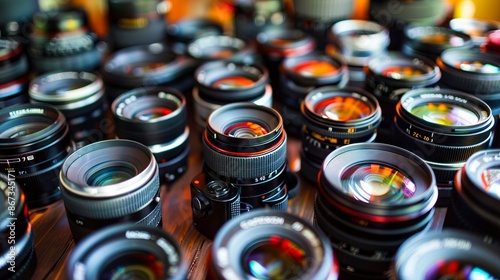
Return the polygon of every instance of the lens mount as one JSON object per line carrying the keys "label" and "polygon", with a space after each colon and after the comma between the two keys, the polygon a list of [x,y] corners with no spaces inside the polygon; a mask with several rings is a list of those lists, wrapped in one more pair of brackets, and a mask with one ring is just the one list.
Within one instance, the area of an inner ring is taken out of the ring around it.
{"label": "lens mount", "polygon": [[441,79],[441,71],[433,61],[424,57],[412,57],[406,56],[397,52],[391,52],[386,55],[376,56],[369,61],[365,70],[367,77],[367,85],[376,96],[381,96],[389,98],[391,100],[399,100],[401,94],[410,89],[430,86],[436,84]]}
{"label": "lens mount", "polygon": [[[341,147],[332,152],[324,161],[319,176],[319,195],[343,211],[354,217],[376,223],[396,223],[410,220],[427,214],[433,209],[438,195],[435,177],[431,168],[420,158],[414,154],[404,149],[390,145],[378,143],[357,143]],[[360,185],[356,183],[356,179],[363,179],[359,181]],[[378,191],[377,186],[381,187]]]}
{"label": "lens mount", "polygon": [[88,280],[92,279],[121,277],[125,278],[132,277],[151,276],[156,279],[174,279],[179,280],[187,278],[187,265],[177,241],[173,237],[162,230],[147,226],[125,223],[127,224],[114,225],[96,232],[77,245],[71,254],[65,269],[68,278],[75,278]]}
{"label": "lens mount", "polygon": [[224,103],[242,101],[248,101],[256,98],[260,96],[265,92],[265,88],[268,82],[269,77],[267,69],[263,66],[259,64],[249,64],[227,61],[213,61],[202,64],[196,71],[195,76],[196,83],[200,97],[206,99],[220,103]]}
{"label": "lens mount", "polygon": [[484,95],[489,94],[500,93],[500,56],[492,54],[476,52],[471,50],[459,50],[451,49],[443,52],[437,60],[437,64],[441,69],[443,76],[441,80],[444,84],[468,93]]}
{"label": "lens mount", "polygon": [[487,244],[477,236],[470,233],[454,230],[444,230],[415,235],[407,240],[399,249],[394,261],[391,273],[395,279],[475,279],[476,277],[486,279],[493,279],[500,278],[500,270],[498,266],[498,261],[500,257],[499,251],[490,244]]}
{"label": "lens mount", "polygon": [[287,278],[316,279],[336,279],[338,273],[335,259],[327,240],[326,236],[301,219],[287,213],[265,209],[258,209],[244,214],[229,221],[219,230],[213,242],[211,256],[212,260],[211,264],[215,274],[226,279],[248,279],[248,277],[256,277],[273,278],[273,272],[268,270],[270,265],[280,263],[283,267],[278,267],[280,276]]}
{"label": "lens mount", "polygon": [[126,92],[117,97],[112,104],[111,108],[116,124],[116,134],[121,138],[125,138],[143,143],[148,146],[152,145],[165,143],[175,139],[184,132],[187,118],[186,103],[186,99],[181,93],[174,89],[166,87],[141,87]]}
{"label": "lens mount", "polygon": [[[465,162],[474,152],[487,147],[492,134],[494,123],[491,111],[488,105],[479,99],[467,93],[451,90],[415,89],[407,92],[402,97],[396,108],[395,126],[400,134],[404,135],[405,139],[409,139],[413,141],[404,141],[405,147],[412,151],[422,150],[425,154],[424,159],[433,162],[448,163]],[[430,153],[425,151],[435,151]]]}

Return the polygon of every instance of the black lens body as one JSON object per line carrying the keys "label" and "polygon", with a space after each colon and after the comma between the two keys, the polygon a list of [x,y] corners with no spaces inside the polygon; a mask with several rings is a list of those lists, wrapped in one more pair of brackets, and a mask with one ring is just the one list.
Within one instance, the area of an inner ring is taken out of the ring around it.
{"label": "black lens body", "polygon": [[160,195],[160,186],[157,163],[151,151],[145,146],[137,142],[129,140],[115,139],[117,140],[105,140],[90,144],[77,150],[66,159],[61,169],[60,178],[63,198],[69,225],[75,241],[79,242],[82,238],[97,230],[112,224],[127,222],[155,227],[162,227],[162,217]]}
{"label": "black lens body", "polygon": [[301,103],[310,91],[316,88],[329,85],[333,86],[342,87],[346,86],[349,78],[347,64],[341,56],[335,56],[333,57],[318,53],[313,53],[302,56],[285,58],[281,66],[281,75],[280,80],[282,92],[278,93],[278,97],[283,106],[282,115],[287,133],[290,135],[300,136],[303,120],[300,114]]}
{"label": "black lens body", "polygon": [[14,36],[25,36],[29,26],[31,20],[34,13],[39,10],[39,5],[37,0],[23,0],[19,1],[12,0],[0,1],[0,33],[1,37]]}
{"label": "black lens body", "polygon": [[113,225],[97,231],[80,242],[72,251],[65,269],[67,279],[80,279],[84,280],[99,279],[163,279],[182,280],[187,278],[187,264],[177,240],[163,230],[141,225],[129,223]]}
{"label": "black lens body", "polygon": [[108,22],[109,26],[108,39],[113,49],[119,49],[129,47],[156,43],[165,41],[167,26],[165,14],[168,10],[167,4],[162,0],[108,0]]}
{"label": "black lens body", "polygon": [[[191,184],[191,192],[193,211],[193,223],[198,230],[207,237],[212,238],[225,220],[252,209],[268,207],[279,210],[286,210],[288,205],[286,158],[286,135],[281,117],[274,109],[249,103],[234,103],[229,105],[225,105],[213,112],[207,121],[207,127],[203,135],[202,145],[204,162],[203,171],[200,175],[194,178]],[[229,190],[218,197],[210,194],[212,184],[223,186]]]}
{"label": "black lens body", "polygon": [[336,280],[338,276],[338,269],[337,260],[332,251],[326,236],[306,221],[294,215],[285,212],[275,211],[268,209],[259,209],[242,215],[226,223],[217,235],[212,245],[208,275],[207,279],[213,280],[218,279],[301,279]]}
{"label": "black lens body", "polygon": [[488,148],[491,144],[493,132],[494,120],[489,106],[478,98],[466,93],[450,90],[416,89],[409,91],[403,95],[396,108],[396,115],[394,123],[395,144],[408,150],[420,156],[433,168],[440,191],[439,205],[446,205],[449,199],[455,174],[473,153]]}
{"label": "black lens body", "polygon": [[294,18],[295,28],[299,29],[308,34],[313,34],[314,37],[318,44],[318,48],[321,49],[325,48],[328,29],[336,22],[352,18],[355,7],[355,1],[351,0],[321,0],[317,1],[299,0],[293,0],[294,8]]}
{"label": "black lens body", "polygon": [[190,150],[188,140],[190,131],[187,125],[187,116],[186,101],[183,95],[178,91],[170,88],[162,87],[143,87],[126,92],[120,95],[113,103],[111,107],[116,127],[116,137],[123,139],[128,139],[139,142],[147,146],[152,152],[155,157],[159,167],[160,178],[162,183],[171,183],[177,179],[187,170],[188,165],[187,158]]}
{"label": "black lens body", "polygon": [[394,146],[378,143],[359,143],[341,147],[330,154],[325,160],[319,175],[319,187],[315,202],[314,223],[328,235],[334,251],[339,259],[341,279],[386,279],[392,258],[401,244],[409,237],[416,233],[426,231],[430,228],[433,219],[434,207],[438,194],[435,179],[432,170],[422,159],[408,151]]}
{"label": "black lens body", "polygon": [[445,218],[444,227],[457,228],[473,232],[483,236],[485,240],[493,240],[496,244],[500,244],[500,222],[498,219],[500,212],[497,206],[500,199],[496,181],[498,177],[497,172],[500,165],[500,150],[496,149],[491,149],[477,152],[470,157],[462,168],[457,173],[455,179],[455,187],[452,192],[451,201]]}
{"label": "black lens body", "polygon": [[287,20],[285,12],[283,8],[283,4],[281,0],[236,0],[234,4],[235,5],[234,18],[234,32],[237,37],[250,41],[255,39],[256,35],[264,29],[269,28],[281,27],[287,24]]}
{"label": "black lens body", "polygon": [[0,194],[0,202],[2,206],[0,213],[0,235],[1,239],[0,246],[0,255],[3,261],[0,264],[0,277],[3,279],[27,279],[31,277],[36,267],[36,258],[34,244],[34,238],[31,223],[30,225],[28,214],[28,209],[24,199],[25,197],[20,187],[16,182],[17,178],[13,170],[6,169],[5,172],[0,173],[0,188],[2,191]]}
{"label": "black lens body", "polygon": [[376,141],[377,133],[377,129],[380,124],[382,115],[379,105],[375,97],[371,94],[361,89],[355,88],[320,87],[310,92],[303,101],[301,108],[304,123],[302,131],[301,171],[305,178],[316,183],[319,170],[323,161],[331,152],[339,147],[353,143],[370,142]]}
{"label": "black lens body", "polygon": [[205,63],[198,67],[195,73],[195,77],[196,85],[193,91],[193,97],[196,114],[195,119],[199,125],[202,132],[205,128],[205,124],[208,117],[213,111],[222,106],[229,103],[240,102],[251,102],[260,105],[272,107],[272,90],[269,84],[269,75],[267,70],[263,65],[256,63],[249,63],[233,62],[229,60],[218,60]]}
{"label": "black lens body", "polygon": [[471,37],[461,32],[457,32],[445,27],[427,26],[409,26],[405,28],[405,40],[401,51],[406,55],[411,56],[426,57],[433,60],[440,56],[442,52],[448,49],[469,49],[473,47]]}
{"label": "black lens body", "polygon": [[70,132],[70,136],[78,148],[88,144],[105,139],[111,134],[109,124],[105,118],[105,113],[108,106],[106,100],[103,82],[100,76],[89,72],[74,72],[52,72],[39,76],[30,82],[29,92],[31,103],[49,105],[59,110],[64,114],[69,125]]}
{"label": "black lens body", "polygon": [[30,209],[47,205],[59,199],[60,195],[58,176],[60,167],[73,146],[70,142],[68,125],[62,113],[56,109],[45,105],[29,104],[22,104],[8,107],[0,110],[0,166],[4,169],[11,169],[15,171],[16,179],[26,195],[26,202]]}
{"label": "black lens body", "polygon": [[404,41],[404,30],[406,26],[411,25],[431,26],[440,24],[446,19],[448,12],[448,3],[444,0],[420,0],[416,1],[396,0],[370,0],[369,15],[369,19],[377,22],[389,29],[391,39],[390,50],[400,50]]}
{"label": "black lens body", "polygon": [[86,11],[78,8],[64,8],[66,9],[43,11],[37,12],[33,17],[33,30],[30,37],[29,43],[28,54],[32,67],[37,71],[41,73],[53,71],[90,71],[97,68],[100,64],[103,50],[98,43],[97,36],[89,29]]}
{"label": "black lens body", "polygon": [[103,79],[106,85],[106,92],[110,102],[126,91],[144,86],[164,86],[173,88],[183,93],[189,92],[193,86],[194,81],[191,75],[196,66],[196,62],[192,59],[185,56],[179,56],[175,54],[164,44],[155,43],[155,44],[125,48],[115,52],[104,62],[102,70]]}
{"label": "black lens body", "polygon": [[478,236],[467,232],[456,230],[445,230],[441,231],[435,231],[424,234],[418,234],[410,238],[402,244],[395,257],[391,272],[391,280],[409,280],[438,279],[500,279],[500,270],[498,266],[500,259],[500,248],[489,244]]}
{"label": "black lens body", "polygon": [[410,89],[429,87],[436,87],[441,77],[441,71],[433,61],[424,57],[412,57],[404,55],[398,52],[390,52],[386,55],[376,56],[370,60],[365,68],[366,79],[364,84],[364,88],[371,93],[375,95],[382,109],[383,120],[379,131],[383,136],[378,139],[390,144],[392,140],[391,133],[391,128],[396,112],[396,106],[403,94]]}
{"label": "black lens body", "polygon": [[189,44],[193,41],[199,38],[207,36],[218,36],[223,34],[223,27],[219,23],[212,21],[208,19],[184,19],[177,22],[168,25],[167,30],[168,40],[168,44],[171,48],[173,52],[179,55],[187,55],[187,49]]}
{"label": "black lens body", "polygon": [[12,38],[0,38],[0,52],[1,50],[0,59],[0,109],[16,104],[27,103],[28,99],[27,89],[29,65],[28,64],[28,60],[24,51],[24,46],[20,40]]}
{"label": "black lens body", "polygon": [[271,84],[274,92],[281,92],[280,81],[280,70],[281,64],[285,58],[302,56],[313,52],[316,46],[316,42],[314,38],[301,30],[282,27],[283,28],[269,28],[259,33],[256,38],[257,42],[257,48],[263,57],[264,64],[269,72]]}
{"label": "black lens body", "polygon": [[442,78],[440,82],[443,86],[473,94],[477,96],[490,95],[494,95],[500,93],[500,56],[492,53],[483,53],[471,50],[457,50],[453,49],[445,51],[438,57],[436,61],[442,73]]}

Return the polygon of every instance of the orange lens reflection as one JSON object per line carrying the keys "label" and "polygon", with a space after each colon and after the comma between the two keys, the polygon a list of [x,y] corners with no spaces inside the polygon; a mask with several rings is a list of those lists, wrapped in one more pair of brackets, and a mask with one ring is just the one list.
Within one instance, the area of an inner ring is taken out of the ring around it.
{"label": "orange lens reflection", "polygon": [[327,62],[314,60],[312,61],[306,61],[299,64],[293,69],[294,72],[300,75],[308,77],[321,77],[334,75],[338,69],[338,68]]}
{"label": "orange lens reflection", "polygon": [[350,97],[337,96],[323,100],[316,104],[314,111],[316,114],[320,115],[324,118],[326,118],[337,121],[347,121],[360,119],[368,116],[372,113],[372,109],[364,102],[356,98]]}

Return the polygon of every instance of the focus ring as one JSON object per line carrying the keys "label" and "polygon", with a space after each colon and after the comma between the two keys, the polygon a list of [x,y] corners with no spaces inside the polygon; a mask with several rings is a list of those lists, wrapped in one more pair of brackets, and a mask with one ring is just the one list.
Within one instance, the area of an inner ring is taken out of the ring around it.
{"label": "focus ring", "polygon": [[226,155],[212,149],[203,141],[204,164],[209,168],[219,175],[231,178],[258,178],[262,176],[267,176],[277,171],[286,161],[286,136],[284,140],[274,151],[260,155],[247,157],[241,156],[234,156]]}
{"label": "focus ring", "polygon": [[500,91],[500,79],[489,79],[491,80],[482,79],[478,76],[476,77],[472,77],[468,75],[458,73],[452,74],[457,69],[451,69],[447,66],[440,64],[440,58],[438,58],[438,64],[441,68],[442,76],[441,81],[448,86],[452,87],[456,89],[473,94],[489,94],[496,93]]}
{"label": "focus ring", "polygon": [[160,187],[158,169],[156,168],[153,179],[143,187],[136,190],[132,193],[113,198],[99,199],[88,199],[88,197],[83,198],[75,195],[67,190],[63,178],[62,183],[62,193],[66,208],[70,211],[78,214],[83,217],[97,219],[109,219],[126,216],[142,208],[155,198],[159,188]]}

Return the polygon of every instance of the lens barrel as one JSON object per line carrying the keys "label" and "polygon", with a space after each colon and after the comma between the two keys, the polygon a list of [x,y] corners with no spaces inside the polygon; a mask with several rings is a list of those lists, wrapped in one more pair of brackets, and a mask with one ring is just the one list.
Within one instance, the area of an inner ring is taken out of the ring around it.
{"label": "lens barrel", "polygon": [[390,145],[378,143],[359,143],[341,147],[331,153],[324,161],[319,176],[319,185],[314,207],[314,223],[329,236],[334,251],[338,257],[340,268],[340,279],[386,279],[392,258],[401,244],[409,237],[416,233],[429,230],[433,219],[434,207],[438,194],[435,178],[431,168],[421,159],[409,151]]}
{"label": "lens barrel", "polygon": [[189,44],[193,41],[199,38],[207,36],[217,36],[223,34],[223,30],[222,26],[218,23],[207,19],[184,19],[169,25],[168,24],[167,30],[168,40],[168,44],[171,48],[173,52],[179,55],[187,55],[187,49]]}
{"label": "lens barrel", "polygon": [[67,158],[62,167],[60,174],[62,193],[69,225],[76,242],[93,232],[108,225],[129,222],[156,227],[161,227],[161,220],[162,216],[159,190],[160,186],[157,163],[151,151],[145,146],[137,142],[119,139],[121,140],[106,140],[87,145],[76,151]]}
{"label": "lens barrel", "polygon": [[234,18],[234,32],[237,37],[247,40],[254,40],[257,34],[263,30],[269,28],[281,27],[287,24],[287,18],[283,6],[283,1],[279,0],[236,0],[234,4],[235,5]]}
{"label": "lens barrel", "polygon": [[24,46],[18,39],[10,38],[0,38],[0,109],[16,104],[27,103],[28,101],[27,87],[28,81],[28,73],[29,69],[28,60],[24,51]]}
{"label": "lens barrel", "polygon": [[331,152],[339,147],[353,143],[368,142],[374,141],[377,136],[377,128],[381,121],[381,111],[378,103],[375,97],[369,93],[361,89],[355,88],[320,87],[310,92],[304,100],[301,107],[301,111],[304,121],[302,134],[301,173],[312,182],[317,182],[317,176],[323,161]]}
{"label": "lens barrel", "polygon": [[443,279],[500,279],[500,270],[498,266],[500,259],[499,248],[487,243],[478,236],[466,232],[455,230],[444,230],[431,232],[424,234],[418,234],[408,239],[399,249],[396,255],[391,273],[391,280],[404,280]]}
{"label": "lens barrel", "polygon": [[8,107],[0,110],[0,166],[4,169],[11,169],[15,171],[16,179],[26,195],[26,202],[30,209],[47,205],[59,199],[61,194],[59,187],[58,174],[61,166],[73,146],[68,136],[69,129],[63,114],[57,109],[45,105],[35,104],[22,104]]}
{"label": "lens barrel", "polygon": [[443,227],[457,228],[474,232],[483,236],[485,236],[485,240],[494,240],[495,243],[500,244],[500,223],[497,218],[500,213],[497,206],[500,199],[500,193],[498,189],[498,172],[500,165],[500,150],[496,149],[478,151],[470,157],[462,168],[457,173],[455,179],[455,187],[452,192],[452,196]]}
{"label": "lens barrel", "polygon": [[495,21],[491,20],[478,19],[474,18],[455,18],[450,20],[449,25],[452,30],[464,33],[470,36],[475,46],[479,47],[484,44],[487,40],[487,34],[492,31],[500,29],[500,22]]}
{"label": "lens barrel", "polygon": [[455,174],[473,153],[487,148],[491,145],[492,132],[494,121],[491,110],[487,104],[479,99],[469,94],[451,90],[415,89],[407,92],[402,97],[396,108],[396,114],[394,126],[396,144],[420,156],[433,168],[437,181],[440,186],[440,200],[439,204],[446,203],[449,197]]}
{"label": "lens barrel", "polygon": [[20,187],[16,182],[17,178],[13,170],[6,169],[6,173],[0,173],[0,201],[1,205],[0,218],[0,238],[1,236],[0,249],[0,277],[3,279],[28,279],[33,275],[36,265],[36,258],[34,244],[34,236],[28,215],[28,209],[25,203],[25,197]]}
{"label": "lens barrel", "polygon": [[190,131],[187,125],[187,113],[185,97],[178,91],[170,88],[162,87],[143,87],[126,92],[117,97],[111,107],[116,127],[116,137],[123,139],[128,139],[139,142],[147,146],[153,152],[159,167],[160,180],[164,183],[171,183],[185,172],[187,168],[187,157],[189,153],[189,145],[188,140]]}
{"label": "lens barrel", "polygon": [[111,132],[102,130],[105,119],[105,113],[108,106],[106,100],[103,82],[100,76],[89,72],[79,72],[69,71],[67,72],[52,72],[37,77],[31,81],[29,88],[29,95],[32,103],[37,104],[45,104],[53,107],[61,111],[65,116],[69,126],[71,138],[75,141],[77,148],[103,139]]}
{"label": "lens barrel", "polygon": [[202,37],[195,40],[190,43],[187,48],[187,54],[191,57],[198,61],[198,63],[202,63],[206,61],[217,60],[230,60],[234,62],[238,62],[250,64],[259,61],[254,45],[240,38],[226,35],[212,35]]}
{"label": "lens barrel", "polygon": [[67,279],[80,279],[84,280],[99,279],[164,279],[181,280],[187,278],[187,264],[177,240],[167,233],[159,229],[137,224],[126,223],[118,225],[113,225],[95,232],[77,244],[70,256],[65,268]]}
{"label": "lens barrel", "polygon": [[212,246],[210,267],[208,279],[279,279],[328,279],[335,280],[338,276],[338,270],[337,261],[332,251],[326,236],[304,220],[288,213],[266,209],[259,209],[242,215],[226,223],[217,234]]}

